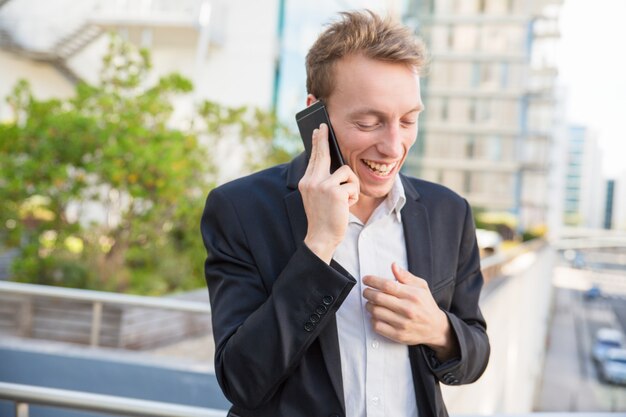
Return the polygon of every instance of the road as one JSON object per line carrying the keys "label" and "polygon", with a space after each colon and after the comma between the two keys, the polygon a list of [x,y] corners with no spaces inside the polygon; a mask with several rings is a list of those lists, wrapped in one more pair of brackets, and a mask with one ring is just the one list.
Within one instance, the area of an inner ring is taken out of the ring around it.
{"label": "road", "polygon": [[[616,386],[600,382],[597,370],[592,360],[591,352],[594,336],[599,328],[606,327],[621,329],[626,333],[626,265],[621,269],[612,264],[610,268],[597,269],[600,263],[592,263],[593,269],[574,269],[563,263],[555,268],[554,281],[555,286],[552,322],[550,326],[543,376],[543,382],[537,396],[535,411],[604,412],[626,412],[626,386]],[[583,293],[594,284],[602,289],[603,297],[592,300],[584,300]]]}

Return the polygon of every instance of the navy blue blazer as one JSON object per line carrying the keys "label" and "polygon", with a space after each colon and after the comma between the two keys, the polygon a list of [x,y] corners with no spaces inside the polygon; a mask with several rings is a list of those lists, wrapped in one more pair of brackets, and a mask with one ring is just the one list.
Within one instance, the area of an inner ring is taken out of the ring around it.
{"label": "navy blue blazer", "polygon": [[[303,244],[307,228],[307,221],[297,185],[307,166],[303,153],[288,164],[280,165],[228,183],[210,191],[201,222],[201,233],[208,253],[205,265],[205,273],[211,301],[213,333],[216,345],[215,362],[216,376],[225,395],[233,405],[228,415],[232,417],[345,417],[344,397],[335,313],[357,281],[334,260],[329,267]],[[468,202],[443,186],[401,175],[407,200],[401,212],[406,241],[409,272],[426,280],[439,307],[447,314],[460,347],[460,357],[442,364],[428,347],[421,345],[407,347],[420,417],[448,416],[438,382],[454,385],[473,382],[481,375],[487,364],[490,350],[485,321],[477,304],[483,282],[473,220]]]}

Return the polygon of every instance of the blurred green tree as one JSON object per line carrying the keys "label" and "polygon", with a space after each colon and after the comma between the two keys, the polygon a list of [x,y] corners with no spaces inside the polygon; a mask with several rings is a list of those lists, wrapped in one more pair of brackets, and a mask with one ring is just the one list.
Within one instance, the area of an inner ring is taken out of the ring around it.
{"label": "blurred green tree", "polygon": [[108,52],[104,58],[99,85],[78,84],[73,98],[40,100],[34,97],[27,82],[20,80],[7,100],[15,116],[12,122],[0,126],[0,240],[6,247],[20,247],[20,252],[12,266],[13,279],[24,282],[155,295],[204,286],[202,267],[205,253],[197,230],[206,192],[215,185],[218,172],[215,149],[226,138],[243,148],[248,170],[288,160],[289,153],[274,145],[273,136],[282,128],[271,113],[245,107],[229,108],[207,100],[201,103],[185,129],[172,125],[172,98],[192,91],[192,82],[177,74],[170,74],[147,86],[151,65],[149,51],[138,49],[112,34]]}

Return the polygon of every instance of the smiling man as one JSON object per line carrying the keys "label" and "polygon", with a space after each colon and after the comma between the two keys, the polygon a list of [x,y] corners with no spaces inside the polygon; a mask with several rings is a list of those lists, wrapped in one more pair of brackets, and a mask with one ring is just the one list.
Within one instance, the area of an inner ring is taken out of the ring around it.
{"label": "smiling man", "polygon": [[471,211],[465,200],[444,187],[402,175],[400,170],[417,136],[418,117],[423,108],[420,92],[420,74],[425,64],[425,49],[407,28],[369,12],[346,12],[320,35],[307,56],[307,105],[323,98],[346,164],[331,174],[327,126],[323,124],[314,132],[310,160],[303,153],[291,162],[218,187],[209,194],[200,227],[208,254],[205,269],[212,307],[213,332],[216,344],[215,369],[222,390],[233,405],[228,416],[307,416],[350,417],[447,416],[438,383],[453,385],[474,382],[486,368],[489,352],[486,325],[478,306],[482,277]]}

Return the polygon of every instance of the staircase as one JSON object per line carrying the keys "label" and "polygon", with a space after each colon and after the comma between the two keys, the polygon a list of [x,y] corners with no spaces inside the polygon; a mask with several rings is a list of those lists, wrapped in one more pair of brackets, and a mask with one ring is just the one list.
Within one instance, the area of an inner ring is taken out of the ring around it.
{"label": "staircase", "polygon": [[97,39],[103,32],[100,27],[85,22],[83,25],[68,35],[67,35],[54,44],[53,50],[55,55],[62,60],[66,60],[73,56],[89,44]]}
{"label": "staircase", "polygon": [[[2,26],[2,22],[0,19],[0,49],[7,51],[24,58],[35,61],[47,63],[53,67],[62,75],[73,84],[80,82],[81,78],[68,66],[67,61],[91,43],[95,41],[103,32],[101,28],[88,22],[85,22],[73,31],[59,39],[48,51],[39,51],[30,49],[15,41],[10,31]],[[0,8],[4,5],[11,0],[0,0]]]}

